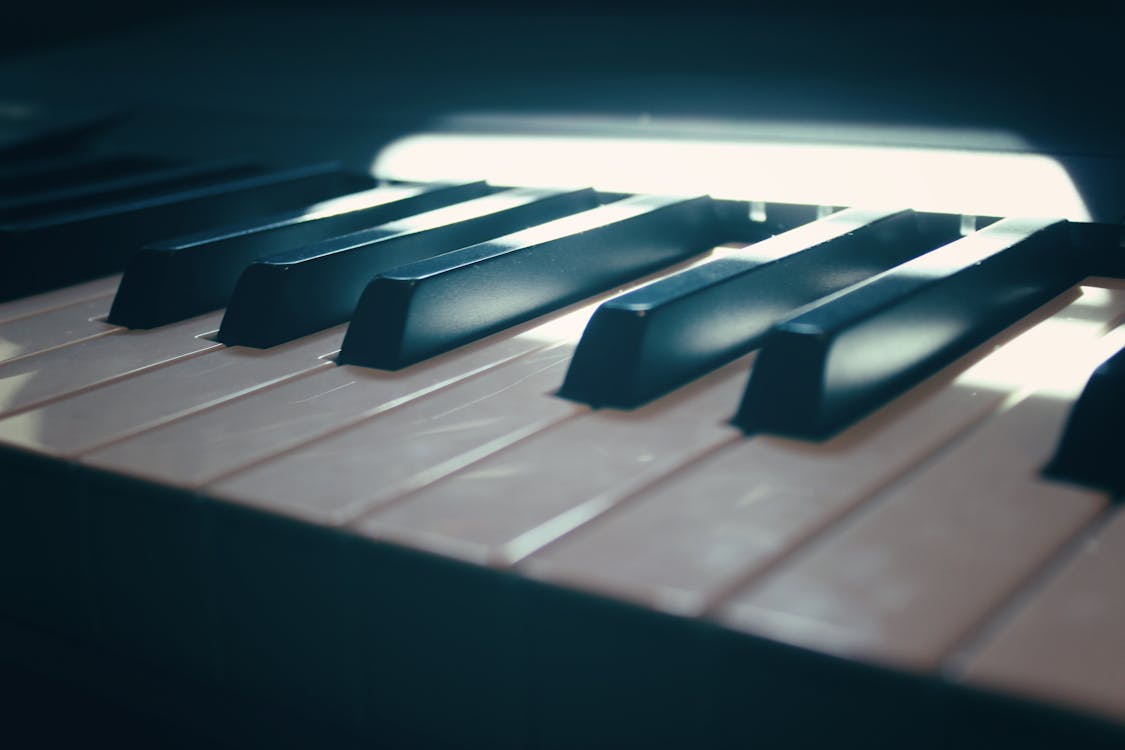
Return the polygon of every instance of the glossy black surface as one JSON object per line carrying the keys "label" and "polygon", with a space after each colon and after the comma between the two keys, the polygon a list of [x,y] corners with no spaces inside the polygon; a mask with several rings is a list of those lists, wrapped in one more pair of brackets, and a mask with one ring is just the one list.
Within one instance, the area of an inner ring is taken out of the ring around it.
{"label": "glossy black surface", "polygon": [[257,259],[406,217],[418,213],[486,194],[490,190],[484,182],[457,185],[379,188],[291,211],[153,244],[143,248],[130,260],[109,314],[109,322],[133,328],[148,328],[180,320],[226,305],[244,268]]}
{"label": "glossy black surface", "polygon": [[922,232],[913,212],[850,209],[781,234],[704,265],[678,273],[600,305],[583,334],[561,391],[562,396],[598,406],[634,407],[660,395],[756,347],[768,328],[801,306],[880,272],[956,236],[952,220],[936,231]]}
{"label": "glossy black surface", "polygon": [[1070,245],[1066,222],[1008,219],[935,250],[837,294],[776,326],[769,332],[751,372],[751,379],[734,422],[747,431],[767,431],[809,438],[826,437],[883,404],[989,336],[995,334],[1077,281],[1080,266]]}
{"label": "glossy black surface", "polygon": [[397,369],[544,313],[714,246],[716,226],[714,204],[706,197],[686,199],[640,195],[581,214],[382,274],[367,286],[345,338],[339,361],[388,369]]}
{"label": "glossy black surface", "polygon": [[36,160],[32,162],[6,167],[0,166],[0,196],[17,197],[39,192],[59,190],[87,183],[116,179],[158,170],[169,165],[159,159],[134,156],[93,156],[84,154],[76,156],[68,156]]}
{"label": "glossy black surface", "polygon": [[219,340],[226,344],[268,347],[348,320],[368,282],[377,274],[398,266],[455,250],[597,205],[597,195],[591,190],[564,191],[527,189],[502,192],[418,215],[266,258],[247,267],[239,278],[220,327]]}
{"label": "glossy black surface", "polygon": [[208,226],[220,225],[299,206],[370,186],[372,179],[341,171],[337,165],[326,164],[275,172],[162,195],[0,225],[0,260],[5,270],[0,276],[0,300],[9,299],[118,270],[147,242]]}
{"label": "glossy black surface", "polygon": [[79,211],[103,205],[146,198],[249,176],[263,171],[248,161],[226,161],[186,165],[83,183],[41,192],[23,191],[16,197],[0,200],[0,222],[31,220],[42,216]]}
{"label": "glossy black surface", "polygon": [[1085,386],[1079,399],[1072,410],[1054,456],[1046,471],[1050,476],[1110,490],[1120,502],[1125,496],[1125,459],[1121,434],[1125,423],[1125,349],[1121,349],[1096,369]]}

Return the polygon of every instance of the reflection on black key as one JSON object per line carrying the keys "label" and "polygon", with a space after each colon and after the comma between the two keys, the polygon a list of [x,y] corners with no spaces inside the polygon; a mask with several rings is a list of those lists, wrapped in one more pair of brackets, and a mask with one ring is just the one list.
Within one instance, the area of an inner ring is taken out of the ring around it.
{"label": "reflection on black key", "polygon": [[769,327],[799,307],[905,261],[927,248],[914,213],[851,209],[780,234],[718,260],[678,273],[600,305],[586,328],[566,376],[560,395],[597,406],[635,407],[755,348]]}
{"label": "reflection on black key", "polygon": [[98,181],[37,193],[28,191],[17,197],[0,201],[0,220],[7,222],[25,220],[57,213],[78,211],[87,208],[157,195],[251,175],[262,170],[247,162],[241,161],[225,161],[176,167]]}
{"label": "reflection on black key", "polygon": [[1125,463],[1122,459],[1122,432],[1125,427],[1125,349],[1122,349],[1101,365],[1092,375],[1072,410],[1055,454],[1046,471],[1047,475],[1110,490],[1119,502],[1125,498]]}
{"label": "reflection on black key", "polygon": [[641,195],[395,270],[376,278],[366,289],[344,341],[339,361],[395,370],[536,316],[703,251],[714,245],[714,207],[709,197],[682,199]]}
{"label": "reflection on black key", "polygon": [[1077,264],[1070,247],[1066,222],[1011,218],[925,254],[820,302],[771,329],[752,370],[749,386],[735,420],[740,427],[813,438],[827,436],[883,403],[1072,285],[1077,279]]}
{"label": "reflection on black key", "polygon": [[219,340],[226,344],[267,347],[349,320],[367,283],[379,272],[454,250],[598,205],[596,193],[588,189],[564,192],[540,189],[524,189],[507,191],[439,209],[258,261],[247,267],[239,279],[220,327]]}
{"label": "reflection on black key", "polygon": [[112,157],[84,155],[35,161],[8,168],[0,168],[0,196],[17,196],[66,188],[84,183],[105,181],[156,170],[171,166],[167,163],[145,157],[129,156]]}
{"label": "reflection on black key", "polygon": [[7,267],[0,277],[0,301],[96,276],[120,269],[142,244],[203,227],[225,224],[302,205],[371,186],[372,179],[342,172],[337,165],[320,165],[266,174],[142,199],[0,225],[0,251]]}
{"label": "reflection on black key", "polygon": [[110,311],[109,322],[134,328],[150,328],[191,317],[226,305],[243,270],[255,260],[306,245],[486,194],[490,190],[485,182],[458,185],[382,187],[326,201],[299,210],[286,212],[146,246],[130,260]]}

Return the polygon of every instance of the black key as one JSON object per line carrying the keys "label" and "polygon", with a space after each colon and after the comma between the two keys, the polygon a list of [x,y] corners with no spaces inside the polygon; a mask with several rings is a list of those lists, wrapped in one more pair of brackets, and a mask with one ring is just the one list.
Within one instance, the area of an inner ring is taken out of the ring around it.
{"label": "black key", "polygon": [[341,171],[337,165],[319,165],[266,174],[142,199],[0,225],[0,255],[6,268],[0,275],[0,300],[37,292],[121,269],[142,244],[205,226],[221,225],[310,203],[371,186],[372,179]]}
{"label": "black key", "polygon": [[219,330],[219,340],[226,344],[267,347],[347,321],[369,281],[383,271],[473,244],[597,205],[597,195],[590,189],[564,192],[540,189],[520,189],[494,194],[267,258],[249,265],[240,277]]}
{"label": "black key", "polygon": [[221,162],[182,166],[82,184],[45,192],[24,194],[14,198],[0,201],[0,221],[8,222],[32,219],[36,217],[65,212],[73,212],[102,205],[143,198],[247,176],[262,171],[250,163],[238,161]]}
{"label": "black key", "polygon": [[1095,370],[1071,412],[1056,452],[1045,473],[1049,476],[1110,490],[1119,502],[1125,499],[1125,462],[1123,458],[1121,433],[1125,422],[1125,349],[1121,349]]}
{"label": "black key", "polygon": [[91,138],[120,121],[122,114],[105,108],[73,108],[47,107],[39,105],[0,104],[0,165],[12,165],[28,163],[35,160],[55,157],[72,152],[86,145]]}
{"label": "black key", "polygon": [[1065,221],[1009,219],[925,254],[826,299],[772,328],[751,371],[751,380],[734,422],[748,431],[763,430],[810,438],[826,437],[885,402],[1077,282],[1078,272]]}
{"label": "black key", "polygon": [[153,171],[171,166],[166,162],[139,156],[124,156],[114,157],[84,155],[36,161],[7,168],[0,168],[0,196],[17,196],[72,187],[84,183],[105,181]]}
{"label": "black key", "polygon": [[792,313],[795,309],[905,261],[929,247],[913,212],[846,210],[747,247],[731,255],[673,275],[600,305],[581,338],[561,391],[562,396],[594,405],[631,408],[654,398],[755,348],[769,327]]}
{"label": "black key", "polygon": [[388,369],[397,369],[526,320],[711,248],[715,243],[713,202],[707,197],[684,199],[641,195],[385,273],[373,280],[364,293],[344,341],[339,361]]}
{"label": "black key", "polygon": [[241,272],[254,260],[309,244],[486,194],[490,190],[485,182],[458,185],[382,187],[326,201],[316,205],[145,246],[130,260],[110,311],[109,322],[133,328],[152,328],[226,306]]}

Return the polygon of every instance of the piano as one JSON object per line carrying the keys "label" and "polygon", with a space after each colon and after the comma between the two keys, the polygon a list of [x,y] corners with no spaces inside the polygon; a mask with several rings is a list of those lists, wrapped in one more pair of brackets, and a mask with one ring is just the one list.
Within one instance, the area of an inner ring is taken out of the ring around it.
{"label": "piano", "polygon": [[627,3],[529,11],[492,2],[471,10],[436,3],[387,11],[348,4],[179,8],[134,27],[121,7],[113,35],[73,38],[0,61],[0,251],[6,255],[0,315],[0,659],[10,746],[60,746],[89,738],[136,746],[530,747],[1121,746],[1125,741],[1125,535],[1119,455],[1125,308],[1125,173],[1114,87],[1122,69],[1116,10],[1092,4],[1059,11],[856,7],[704,4],[694,10]]}

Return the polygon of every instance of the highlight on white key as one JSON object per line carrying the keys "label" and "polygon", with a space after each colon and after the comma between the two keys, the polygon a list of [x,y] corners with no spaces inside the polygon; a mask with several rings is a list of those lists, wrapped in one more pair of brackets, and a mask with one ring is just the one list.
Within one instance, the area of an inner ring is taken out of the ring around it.
{"label": "highlight on white key", "polygon": [[536,133],[424,132],[404,136],[381,150],[371,168],[379,178],[407,181],[439,181],[485,179],[497,185],[567,188],[590,187],[607,192],[684,195],[706,194],[723,199],[815,205],[878,208],[910,207],[916,210],[982,216],[1050,216],[1089,222],[1091,214],[1066,169],[1050,156],[1015,151],[963,150],[854,144],[602,136]]}
{"label": "highlight on white key", "polygon": [[[1125,298],[1125,288],[1085,284],[1079,288],[1079,295],[1060,314],[1043,321],[964,372],[957,379],[957,385],[978,389],[988,389],[1009,393],[1005,406],[1011,406],[1032,394],[1070,401],[1077,398],[1093,370],[1103,361],[1125,344],[1125,325],[1120,325],[1120,311]],[[1044,357],[1044,352],[1051,352],[1051,357]]]}

